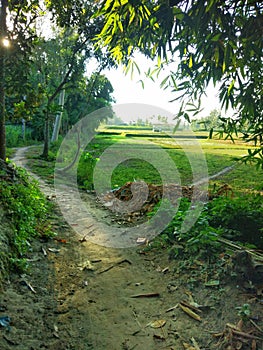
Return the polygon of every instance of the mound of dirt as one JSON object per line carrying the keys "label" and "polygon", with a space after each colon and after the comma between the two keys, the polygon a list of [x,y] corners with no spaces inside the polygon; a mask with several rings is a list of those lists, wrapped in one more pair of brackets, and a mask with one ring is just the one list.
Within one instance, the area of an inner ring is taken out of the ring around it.
{"label": "mound of dirt", "polygon": [[178,200],[183,197],[196,201],[201,200],[207,200],[207,194],[194,186],[182,186],[175,184],[160,185],[148,184],[147,185],[143,182],[128,182],[119,188],[106,193],[99,196],[99,202],[109,209],[114,212],[123,212],[124,216],[126,215],[130,219],[139,219],[150,213],[157,204],[164,198],[174,206],[178,205]]}

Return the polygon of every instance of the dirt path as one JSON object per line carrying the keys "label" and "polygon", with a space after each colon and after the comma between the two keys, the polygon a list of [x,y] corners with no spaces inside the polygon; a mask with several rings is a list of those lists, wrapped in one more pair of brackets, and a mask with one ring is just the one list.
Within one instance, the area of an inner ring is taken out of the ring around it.
{"label": "dirt path", "polygon": [[[222,281],[219,287],[205,287],[208,277],[220,278],[217,266],[212,272],[203,267],[203,275],[197,277],[198,262],[189,269],[179,266],[180,262],[168,259],[168,252],[164,250],[143,252],[138,248],[124,249],[110,249],[86,242],[80,242],[73,231],[64,221],[57,209],[52,218],[54,229],[57,233],[56,239],[45,242],[36,241],[29,255],[30,269],[26,275],[22,276],[15,275],[10,277],[10,284],[6,286],[5,291],[0,297],[0,315],[6,314],[12,319],[10,331],[0,329],[0,349],[7,350],[15,349],[20,350],[116,350],[199,349],[194,347],[193,338],[201,349],[220,349],[210,333],[223,331],[227,322],[235,324],[238,320],[236,307],[244,304],[248,299],[241,289],[232,284]],[[201,322],[191,318],[178,307],[179,301],[192,299],[200,305],[205,305],[201,314]],[[17,151],[14,161],[18,166],[25,166],[25,148]],[[38,178],[42,190],[50,197],[54,193],[51,187]],[[241,349],[251,349],[251,338],[247,346]],[[256,307],[256,301],[251,301],[251,307]],[[260,315],[259,308],[255,308],[255,314]],[[188,348],[183,343],[192,344]],[[164,320],[159,324],[155,323],[159,320]]]}
{"label": "dirt path", "polygon": [[25,168],[30,175],[39,182],[39,186],[42,191],[46,196],[51,197],[55,195],[55,192],[53,187],[48,184],[47,184],[38,176],[31,171],[27,165],[27,162],[26,153],[30,148],[35,146],[29,146],[25,147],[17,148],[15,153],[12,158],[12,161],[19,167]]}

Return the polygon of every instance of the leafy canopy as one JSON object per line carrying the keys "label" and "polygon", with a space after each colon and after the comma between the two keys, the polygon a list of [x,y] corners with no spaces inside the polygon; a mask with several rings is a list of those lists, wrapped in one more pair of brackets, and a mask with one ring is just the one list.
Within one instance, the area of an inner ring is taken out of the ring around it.
{"label": "leafy canopy", "polygon": [[95,15],[104,19],[104,26],[97,38],[97,45],[106,47],[117,62],[130,62],[136,49],[150,58],[158,57],[158,64],[153,71],[159,73],[165,65],[172,67],[170,74],[161,82],[164,88],[170,87],[175,93],[175,98],[182,101],[181,108],[177,117],[191,118],[189,112],[198,113],[200,106],[200,98],[210,83],[219,84],[219,97],[223,108],[228,109],[233,108],[235,112],[232,118],[221,118],[223,129],[231,139],[233,133],[242,132],[244,140],[251,141],[259,147],[250,153],[245,160],[253,160],[263,167],[263,105],[262,98],[263,92],[262,83],[263,5],[261,1],[223,0],[157,0],[106,0],[102,2],[100,11]]}

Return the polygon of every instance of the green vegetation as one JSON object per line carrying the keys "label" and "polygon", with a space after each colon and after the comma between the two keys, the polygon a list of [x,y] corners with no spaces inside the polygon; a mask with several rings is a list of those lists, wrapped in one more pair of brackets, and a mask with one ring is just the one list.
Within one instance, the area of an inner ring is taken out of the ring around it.
{"label": "green vegetation", "polygon": [[[117,63],[124,62],[132,73],[134,69],[140,72],[140,68],[134,60],[134,53],[138,51],[156,62],[155,66],[150,66],[146,74],[149,78],[154,79],[163,73],[166,75],[160,84],[162,88],[171,90],[174,95],[174,100],[180,100],[181,106],[177,115],[178,119],[194,120],[202,108],[201,103],[201,97],[212,84],[218,87],[221,109],[234,110],[234,117],[223,118],[220,112],[219,118],[221,126],[221,133],[226,132],[230,138],[238,132],[242,133],[244,141],[253,141],[258,148],[252,153],[248,153],[248,159],[263,167],[262,121],[263,117],[262,90],[262,13],[263,7],[262,2],[253,0],[246,2],[238,0],[228,1],[209,0],[205,2],[201,0],[191,0],[165,1],[161,0],[125,1],[112,0],[102,2],[100,11],[96,14],[103,22],[103,27],[97,38],[99,47],[105,48]],[[214,127],[218,128],[218,123],[209,123],[205,120],[206,127],[210,127],[212,135]],[[164,73],[166,67],[168,73]]]}
{"label": "green vegetation", "polygon": [[26,146],[31,144],[35,144],[36,142],[32,137],[32,129],[26,129],[24,134],[23,136],[22,130],[22,126],[14,125],[7,125],[6,128],[6,135],[7,147],[11,148],[13,147],[17,147]]}
{"label": "green vegetation", "polygon": [[236,307],[237,312],[238,316],[242,319],[242,321],[246,322],[250,319],[251,315],[251,309],[250,305],[246,303],[239,307]]}
{"label": "green vegetation", "polygon": [[[238,163],[236,158],[240,158],[247,148],[246,144],[238,142],[234,144],[228,141],[219,140],[201,139],[202,148],[205,154],[208,168],[208,173],[212,175],[231,165],[235,164],[234,170],[221,176],[216,180],[210,181],[210,192],[215,195],[218,188],[226,183],[231,187],[230,193],[223,193],[222,197],[216,198],[206,204],[196,223],[191,230],[185,233],[180,233],[180,227],[190,204],[186,198],[182,200],[177,214],[165,230],[153,243],[160,241],[164,244],[170,245],[179,242],[179,247],[173,248],[171,255],[176,256],[183,254],[189,256],[203,256],[212,255],[223,247],[217,240],[220,236],[247,244],[253,245],[259,248],[263,248],[263,215],[262,196],[257,192],[262,190],[263,174],[258,172],[255,165]],[[95,141],[88,146],[88,152],[84,155],[79,164],[78,173],[79,184],[89,189],[93,189],[93,170],[103,152],[110,144],[110,140],[115,143],[124,141],[126,146],[133,145],[133,147],[147,150],[148,144],[144,142],[145,137],[127,138],[121,134],[111,138],[103,136],[98,136]],[[149,183],[160,184],[161,180],[158,172],[151,164],[139,159],[129,159],[118,165],[113,171],[111,180],[112,188],[120,187],[127,182],[137,180],[143,180]],[[164,147],[174,162],[184,185],[190,184],[192,179],[191,166],[186,155],[180,147],[160,137],[154,139],[155,143]],[[148,217],[153,217],[159,205],[155,209]],[[255,175],[258,180],[255,184]],[[231,193],[235,194],[232,199]],[[139,127],[136,132],[140,132]],[[166,209],[169,210],[169,204]]]}
{"label": "green vegetation", "polygon": [[[131,137],[126,137],[126,133],[119,132],[117,135],[112,135],[109,130],[106,134],[98,135],[94,141],[88,145],[86,151],[81,158],[78,169],[78,176],[79,184],[90,190],[93,186],[93,170],[104,150],[111,145],[119,142],[126,147],[133,147],[135,155],[135,148],[147,150],[150,146],[149,141],[153,142],[156,146],[160,146],[164,149],[174,162],[176,167],[180,174],[180,179],[183,185],[191,184],[192,178],[191,166],[188,159],[187,155],[173,139],[169,138],[164,138],[160,135],[152,140],[150,131],[147,138],[145,134],[141,135],[142,129],[137,127],[136,130],[137,135],[135,138]],[[228,141],[214,139],[212,140],[203,138],[199,140],[206,158],[209,176],[221,171],[224,168],[232,165],[236,163],[238,168],[240,168],[235,158],[240,158],[247,150],[247,145],[243,143],[239,143],[234,144]],[[119,187],[129,181],[144,179],[147,182],[156,184],[160,183],[160,178],[153,166],[144,161],[135,158],[121,163],[114,171],[112,175],[112,188]],[[242,165],[242,170],[248,169],[254,173],[256,170],[254,166],[250,165]],[[202,174],[203,167],[197,163],[195,164],[196,172]],[[200,133],[196,133],[197,138],[200,136],[204,137],[208,133]],[[189,134],[185,133],[185,140]],[[129,126],[127,132],[131,129]],[[190,148],[188,152],[192,152]]]}
{"label": "green vegetation", "polygon": [[[152,246],[157,247],[160,245],[168,247],[173,246],[169,255],[175,258],[181,256],[189,258],[210,258],[224,249],[217,238],[223,237],[246,245],[252,247],[263,248],[263,213],[262,196],[258,195],[243,195],[239,197],[230,198],[222,196],[209,201],[204,207],[197,221],[189,231],[181,233],[180,229],[190,205],[190,201],[184,197],[181,201],[179,208],[175,216],[159,237],[153,241]],[[156,205],[155,209],[149,214],[149,218],[153,217],[160,206]],[[169,202],[166,209],[169,210]]]}
{"label": "green vegetation", "polygon": [[[215,184],[218,187],[226,183],[230,185],[236,194],[243,193],[252,193],[255,191],[262,191],[263,177],[262,172],[258,171],[254,164],[243,164],[237,161],[247,150],[247,144],[237,140],[234,144],[230,141],[214,139],[199,139],[207,161],[209,175],[212,175],[220,171],[224,168],[234,164],[236,166],[231,171],[210,182],[211,190]],[[190,184],[192,179],[191,168],[186,156],[182,150],[177,146],[173,140],[163,139],[161,135],[153,140],[151,138],[151,134],[147,137],[126,138],[120,131],[117,135],[108,133],[106,134],[99,134],[87,147],[85,151],[82,155],[78,167],[78,177],[79,185],[84,188],[89,189],[93,189],[93,170],[104,150],[111,146],[120,142],[143,149],[149,147],[145,140],[154,141],[155,144],[163,148],[173,160],[180,174],[181,181],[183,185]],[[114,170],[112,178],[112,188],[119,187],[129,181],[143,179],[147,182],[156,184],[160,183],[160,178],[156,171],[151,164],[139,159],[132,159],[122,163]],[[39,157],[40,145],[29,150],[30,163],[31,169],[39,175],[45,177],[49,182],[53,180],[53,176],[56,154],[59,148],[61,140],[51,144],[49,161],[45,161]],[[195,135],[204,137],[208,133],[198,132]],[[140,135],[141,128],[136,127],[136,132]]]}
{"label": "green vegetation", "polygon": [[[160,244],[168,246],[173,246],[170,256],[174,258],[183,256],[188,258],[192,257],[197,258],[211,257],[220,249],[221,245],[217,240],[218,236],[222,235],[223,231],[221,228],[212,227],[209,222],[208,209],[208,205],[205,207],[194,226],[188,232],[181,232],[180,229],[190,205],[190,201],[186,198],[182,198],[177,213],[173,219],[158,238],[152,242],[152,247]],[[156,205],[155,209],[149,214],[149,218],[153,217],[160,206]],[[169,203],[167,203],[167,210],[169,210]]]}
{"label": "green vegetation", "polygon": [[[232,170],[209,183],[209,190],[212,196],[217,197],[217,192],[223,184],[228,184],[229,191],[223,192],[221,196],[208,202],[203,209],[201,214],[193,228],[189,232],[181,233],[180,226],[189,207],[188,199],[182,199],[178,212],[170,224],[164,231],[152,244],[164,244],[170,246],[178,242],[182,245],[173,249],[172,256],[182,255],[182,246],[184,255],[204,255],[208,252],[212,254],[220,249],[217,238],[222,236],[226,238],[263,248],[263,210],[261,193],[263,181],[263,174],[257,170],[255,165],[239,163],[236,159],[240,157],[247,150],[247,145],[239,141],[234,144],[228,141],[213,139],[199,139],[206,157],[209,175],[220,172],[223,168],[236,164]],[[93,189],[93,171],[95,167],[101,160],[100,158],[105,150],[112,145],[116,146],[119,142],[126,147],[132,146],[134,150],[141,149],[146,151],[149,146],[146,137],[127,138],[121,132],[117,135],[108,133],[97,136],[89,145],[81,157],[78,167],[78,181],[81,188],[89,190]],[[163,183],[157,170],[151,164],[139,158],[125,160],[113,170],[111,180],[112,188],[118,188],[131,181],[138,180],[143,180],[148,183],[159,184]],[[182,149],[173,142],[165,139],[161,135],[153,140],[157,145],[162,146],[175,163],[183,185],[190,184],[192,180],[191,167],[187,158]],[[37,156],[38,152],[31,149],[31,169],[52,182],[54,160],[45,162]],[[60,143],[51,145],[52,154],[55,155]],[[152,217],[158,208],[158,205],[149,216]],[[141,129],[137,127],[136,132],[140,133]],[[204,136],[204,133],[197,133],[199,135]],[[169,202],[166,209],[169,210]],[[148,138],[151,140],[151,133]]]}
{"label": "green vegetation", "polygon": [[[216,180],[217,185],[222,185],[225,183],[230,184],[236,193],[244,193],[251,194],[260,192],[262,195],[263,191],[263,173],[258,170],[255,164],[243,164],[238,163],[232,171],[228,173]],[[212,185],[214,183],[212,180]]]}
{"label": "green vegetation", "polygon": [[14,178],[5,175],[3,169],[0,174],[6,179],[0,182],[0,202],[5,214],[5,216],[11,226],[12,230],[10,236],[8,237],[11,250],[8,259],[11,268],[22,270],[27,268],[26,254],[30,248],[32,238],[37,237],[47,238],[51,236],[52,234],[48,219],[49,205],[43,194],[41,192],[36,182],[30,178],[24,170],[20,169],[16,169],[14,173]]}

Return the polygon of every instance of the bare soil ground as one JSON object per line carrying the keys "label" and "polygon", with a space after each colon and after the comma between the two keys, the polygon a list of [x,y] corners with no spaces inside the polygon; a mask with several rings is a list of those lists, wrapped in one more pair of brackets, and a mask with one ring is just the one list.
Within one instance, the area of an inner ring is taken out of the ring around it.
{"label": "bare soil ground", "polygon": [[[227,255],[218,256],[218,263],[211,265],[203,261],[170,260],[166,249],[150,250],[142,247],[125,249],[110,249],[81,240],[65,222],[57,206],[52,217],[53,229],[57,234],[55,238],[47,241],[34,240],[29,256],[30,268],[26,275],[13,274],[4,285],[0,297],[0,317],[7,316],[11,319],[10,328],[0,326],[0,350],[38,350],[42,349],[55,350],[118,350],[197,349],[240,349],[263,350],[262,286],[249,286],[247,281],[233,277],[231,261]],[[250,318],[242,324],[237,308],[249,304]],[[105,213],[92,201],[92,197],[86,197],[97,216],[105,218]],[[50,187],[42,183],[43,190]]]}

